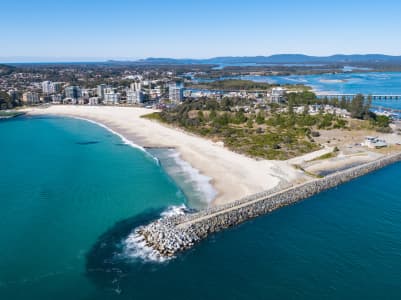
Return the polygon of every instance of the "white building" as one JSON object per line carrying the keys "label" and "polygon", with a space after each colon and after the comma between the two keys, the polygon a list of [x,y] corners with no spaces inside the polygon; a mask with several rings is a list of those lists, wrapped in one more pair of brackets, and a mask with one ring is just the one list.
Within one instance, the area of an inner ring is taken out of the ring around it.
{"label": "white building", "polygon": [[61,91],[62,83],[59,82],[43,81],[41,85],[42,86],[42,90],[43,94],[49,95],[52,94],[57,93]]}
{"label": "white building", "polygon": [[62,102],[62,95],[60,94],[56,94],[51,96],[52,100],[52,103],[57,104],[63,103]]}
{"label": "white building", "polygon": [[107,85],[105,84],[101,84],[97,86],[97,97],[101,100],[105,99],[104,98],[105,91],[107,87]]}
{"label": "white building", "polygon": [[72,99],[72,103],[75,104],[77,103],[82,96],[82,91],[80,87],[78,86],[69,86],[65,88],[65,97],[69,99]]}
{"label": "white building", "polygon": [[119,103],[121,99],[121,95],[120,93],[116,93],[114,89],[106,89],[104,96],[103,103],[106,104],[114,105],[119,104]]}
{"label": "white building", "polygon": [[88,103],[90,105],[98,105],[99,103],[99,97],[90,97]]}
{"label": "white building", "polygon": [[144,96],[141,90],[138,91],[130,89],[128,89],[127,92],[127,104],[136,104],[143,103],[144,101]]}
{"label": "white building", "polygon": [[130,89],[136,91],[141,91],[142,87],[142,83],[140,82],[134,82],[130,84]]}
{"label": "white building", "polygon": [[22,97],[22,101],[28,104],[36,104],[40,102],[39,94],[35,92],[25,92]]}
{"label": "white building", "polygon": [[284,101],[285,100],[284,96],[285,96],[286,91],[284,88],[280,87],[274,87],[276,88],[272,88],[271,95],[270,94],[270,99],[271,103],[280,103]]}
{"label": "white building", "polygon": [[169,86],[169,97],[170,101],[175,102],[179,102],[183,101],[184,97],[184,90],[183,85],[184,84],[175,82],[176,83],[171,83]]}
{"label": "white building", "polygon": [[51,81],[43,81],[42,84],[42,92],[45,94],[52,94],[53,92],[53,86]]}

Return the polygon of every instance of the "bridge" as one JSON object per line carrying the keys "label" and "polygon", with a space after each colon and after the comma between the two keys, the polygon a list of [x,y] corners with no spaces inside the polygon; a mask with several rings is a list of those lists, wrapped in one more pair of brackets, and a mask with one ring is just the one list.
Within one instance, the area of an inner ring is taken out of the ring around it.
{"label": "bridge", "polygon": [[[364,99],[367,100],[369,96],[370,98],[371,96],[372,101],[392,101],[390,100],[396,101],[400,101],[401,99],[401,94],[399,95],[391,94],[385,95],[387,94],[374,94],[372,95],[363,95]],[[340,100],[344,98],[349,101],[353,99],[353,98],[357,96],[357,94],[317,94],[317,97],[320,99],[326,98],[330,99],[334,99],[336,98],[340,99]]]}

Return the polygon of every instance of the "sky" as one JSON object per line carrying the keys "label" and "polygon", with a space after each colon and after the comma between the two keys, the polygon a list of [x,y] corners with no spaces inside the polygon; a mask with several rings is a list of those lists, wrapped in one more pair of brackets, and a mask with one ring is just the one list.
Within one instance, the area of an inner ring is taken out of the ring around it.
{"label": "sky", "polygon": [[150,57],[193,58],[206,58],[220,56],[247,56],[298,53],[322,56],[334,54],[379,53],[394,55],[401,55],[401,39],[398,34],[401,27],[401,1],[389,0],[376,1],[370,0],[338,0],[334,1],[314,0],[293,1],[295,0],[198,0],[151,0],[68,0],[0,0],[0,62],[35,61],[94,61],[110,59],[136,59]]}

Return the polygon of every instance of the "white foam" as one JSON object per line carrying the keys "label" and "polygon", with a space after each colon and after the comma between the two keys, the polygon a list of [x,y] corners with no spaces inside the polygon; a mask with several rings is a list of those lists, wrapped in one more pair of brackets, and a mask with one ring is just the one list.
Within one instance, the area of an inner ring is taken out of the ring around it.
{"label": "white foam", "polygon": [[165,211],[161,213],[161,217],[163,218],[177,216],[184,215],[187,210],[188,212],[188,209],[185,204],[181,204],[183,205],[175,206],[171,206]]}
{"label": "white foam", "polygon": [[99,126],[105,129],[113,134],[117,136],[121,139],[123,143],[133,148],[138,149],[145,153],[145,154],[149,156],[159,165],[160,165],[159,159],[148,152],[145,148],[134,143],[121,134],[115,131],[109,127],[102,123],[92,120],[80,117],[78,117],[72,116],[71,118],[87,121],[88,122]]}
{"label": "white foam", "polygon": [[146,245],[146,243],[142,236],[138,233],[138,229],[136,229],[124,240],[123,245],[124,249],[123,250],[123,256],[127,258],[134,259],[139,259],[145,262],[156,262],[161,263],[165,262],[171,258],[161,256],[159,252],[150,247]]}
{"label": "white foam", "polygon": [[210,182],[212,178],[202,174],[198,170],[191,166],[191,164],[181,159],[180,154],[176,151],[170,151],[169,156],[173,158],[176,164],[180,169],[180,170],[186,174],[186,181],[191,183],[197,192],[203,196],[202,199],[205,203],[209,205],[213,201],[217,195],[217,191],[214,188]]}
{"label": "white foam", "polygon": [[[147,246],[143,236],[138,233],[138,227],[123,241],[123,252],[122,254],[124,258],[134,259],[139,259],[145,262],[163,263],[175,257],[167,257],[161,256],[159,252],[148,246]],[[188,208],[184,204],[177,206],[171,206],[161,213],[160,216],[162,218],[166,218],[174,216],[184,215]]]}

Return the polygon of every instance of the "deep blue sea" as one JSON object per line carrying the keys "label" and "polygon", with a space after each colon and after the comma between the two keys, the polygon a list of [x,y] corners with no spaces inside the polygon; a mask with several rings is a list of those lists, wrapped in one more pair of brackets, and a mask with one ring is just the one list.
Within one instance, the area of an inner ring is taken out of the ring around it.
{"label": "deep blue sea", "polygon": [[189,251],[166,263],[151,263],[128,255],[124,248],[124,242],[135,227],[157,217],[172,205],[191,204],[189,188],[186,193],[166,172],[166,168],[141,150],[127,146],[119,138],[97,125],[77,119],[45,117],[21,117],[0,122],[0,300],[41,299],[83,299],[87,300],[120,299],[358,299],[401,299],[401,187],[399,183],[401,164],[391,166],[304,201],[212,236]]}

